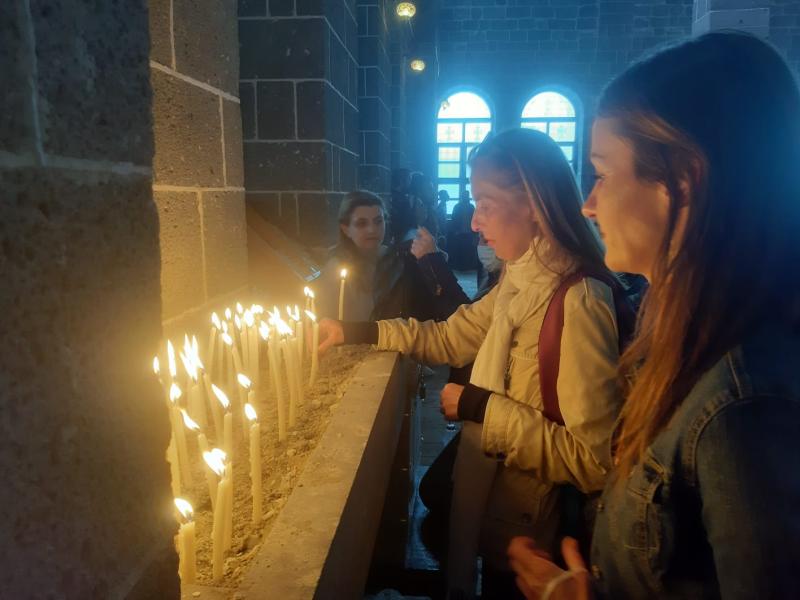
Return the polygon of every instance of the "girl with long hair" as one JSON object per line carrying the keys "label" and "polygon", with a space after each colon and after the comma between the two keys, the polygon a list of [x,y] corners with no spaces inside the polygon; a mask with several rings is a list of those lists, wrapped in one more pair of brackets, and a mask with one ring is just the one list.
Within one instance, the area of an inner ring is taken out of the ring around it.
{"label": "girl with long hair", "polygon": [[[450,595],[470,598],[474,593],[476,555],[479,549],[489,567],[509,573],[504,551],[512,536],[528,531],[549,546],[554,543],[559,520],[561,484],[572,484],[586,493],[601,489],[611,465],[608,441],[622,401],[616,381],[619,341],[615,295],[621,299],[619,284],[603,263],[603,247],[591,223],[581,214],[581,200],[573,174],[560,148],[544,133],[523,129],[506,131],[483,142],[471,157],[471,188],[477,204],[471,223],[506,264],[503,278],[491,292],[475,303],[461,307],[445,322],[394,319],[370,323],[321,322],[321,350],[337,343],[372,342],[382,349],[402,351],[423,362],[459,367],[475,361],[469,385],[448,384],[442,391],[442,410],[447,418],[464,420],[455,467],[447,567]],[[546,415],[539,373],[540,336],[547,307],[565,281],[572,282],[563,299],[563,329],[558,347],[549,349],[561,358],[554,382],[563,419]],[[491,597],[488,579],[484,579],[484,597]]]}
{"label": "girl with long hair", "polygon": [[631,67],[609,85],[601,98],[592,134],[592,157],[598,179],[583,211],[598,223],[607,247],[606,262],[610,268],[643,273],[651,283],[642,306],[636,337],[621,359],[620,374],[628,389],[615,442],[615,467],[602,497],[594,534],[589,574],[572,540],[565,540],[563,551],[569,570],[561,571],[527,540],[515,540],[509,551],[526,597],[588,598],[593,589],[611,598],[793,598],[800,597],[800,369],[800,92],[786,64],[769,44],[744,34],[714,32],[663,51]]}

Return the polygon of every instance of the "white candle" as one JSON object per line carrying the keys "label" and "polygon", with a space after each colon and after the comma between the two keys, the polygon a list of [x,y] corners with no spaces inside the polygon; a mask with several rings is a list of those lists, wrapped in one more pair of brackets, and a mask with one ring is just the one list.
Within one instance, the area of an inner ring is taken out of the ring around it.
{"label": "white candle", "polygon": [[250,403],[245,405],[245,412],[247,417],[251,424],[249,429],[250,441],[250,469],[252,501],[252,522],[256,525],[260,524],[262,516],[262,497],[260,431],[260,425],[258,421],[256,411]]}
{"label": "white candle", "polygon": [[217,454],[212,451],[205,454],[204,459],[211,469],[215,472],[219,479],[216,492],[216,500],[213,511],[212,542],[212,578],[215,583],[222,579],[223,572],[224,548],[225,519],[227,515],[226,507],[228,494],[227,489],[229,482],[226,476],[226,466],[223,459]]}
{"label": "white candle", "polygon": [[247,372],[251,372],[250,344],[249,339],[249,331],[243,318],[239,325],[239,333],[241,349],[242,366]]}
{"label": "white candle", "polygon": [[175,355],[174,348],[170,340],[167,340],[167,347],[168,363],[171,380],[171,383],[174,382],[177,376],[177,367]]}
{"label": "white candle", "polygon": [[171,409],[172,418],[173,434],[176,441],[176,445],[178,454],[178,461],[180,468],[182,482],[185,487],[191,486],[191,474],[189,466],[188,449],[186,438],[179,407],[177,401],[181,397],[182,393],[179,386],[173,382],[170,389],[170,398],[172,405]]}
{"label": "white candle", "polygon": [[318,368],[318,356],[319,334],[319,326],[316,320],[316,317],[314,313],[310,311],[305,311],[312,324],[312,334],[311,357],[311,368],[308,385],[310,387],[314,385],[316,379]]}
{"label": "white candle", "polygon": [[280,357],[278,353],[278,340],[275,335],[269,340],[267,349],[271,379],[277,404],[278,437],[279,441],[284,441],[286,437],[286,421],[284,403],[283,387],[280,372]]}
{"label": "white candle", "polygon": [[291,339],[284,337],[280,343],[281,349],[286,367],[286,373],[287,385],[289,392],[288,426],[292,428],[295,424],[296,418],[297,393],[296,384],[294,352],[291,343]]}
{"label": "white candle", "polygon": [[296,334],[296,338],[298,350],[297,352],[298,362],[298,371],[300,375],[302,375],[303,369],[304,345],[305,346],[303,321],[300,317],[299,311],[296,313],[297,317]]}
{"label": "white candle", "polygon": [[212,391],[217,398],[224,412],[222,420],[222,430],[217,432],[216,442],[220,443],[220,432],[222,435],[222,443],[224,450],[229,454],[232,450],[232,419],[230,409],[230,402],[226,394],[219,388],[212,383]]}
{"label": "white candle", "polygon": [[245,324],[248,334],[247,338],[249,347],[248,352],[249,362],[247,371],[252,379],[254,388],[259,389],[260,376],[259,357],[259,337],[258,332],[255,326],[255,318],[252,312],[248,310],[245,313]]}
{"label": "white candle", "polygon": [[[181,476],[177,448],[174,435],[171,437],[166,456],[170,466],[171,480],[171,486],[174,497],[180,495],[181,489]],[[171,416],[169,420],[173,420]]]}
{"label": "white candle", "polygon": [[213,312],[211,318],[212,325],[209,337],[208,345],[206,350],[207,354],[207,359],[208,369],[213,375],[214,371],[214,363],[217,338],[218,333],[221,328],[221,324],[218,316],[216,312]]}
{"label": "white candle", "polygon": [[239,387],[240,406],[242,407],[241,416],[241,423],[242,433],[245,440],[247,439],[247,421],[244,409],[245,404],[248,402],[255,403],[252,399],[252,382],[247,376],[240,372],[237,376]]}
{"label": "white candle", "polygon": [[180,525],[179,534],[179,574],[182,584],[191,584],[195,583],[196,575],[196,555],[195,532],[195,524],[192,518],[193,514],[193,510],[191,504],[187,501],[181,498],[176,497],[174,501],[185,522]]}
{"label": "white candle", "polygon": [[209,404],[210,404],[211,412],[214,423],[214,433],[217,438],[219,437],[222,431],[223,423],[223,413],[221,405],[213,389],[215,386],[211,382],[207,373],[204,373],[204,383]]}
{"label": "white candle", "polygon": [[344,305],[345,283],[347,275],[347,269],[342,268],[340,272],[340,278],[341,276],[340,285],[339,295],[338,318],[340,321],[344,320]]}

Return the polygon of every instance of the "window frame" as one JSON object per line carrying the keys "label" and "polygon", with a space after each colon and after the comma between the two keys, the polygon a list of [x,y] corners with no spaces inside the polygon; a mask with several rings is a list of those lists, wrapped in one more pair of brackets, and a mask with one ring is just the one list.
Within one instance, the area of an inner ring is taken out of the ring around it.
{"label": "window frame", "polygon": [[[468,157],[467,147],[472,149],[481,142],[466,142],[466,126],[472,123],[489,124],[487,135],[495,130],[495,111],[490,99],[485,93],[478,89],[461,86],[447,91],[441,98],[437,105],[435,116],[436,148],[436,188],[438,193],[441,185],[458,186],[458,195],[450,198],[447,211],[448,218],[452,212],[452,207],[458,200],[461,194],[466,190],[471,194],[467,163]],[[458,117],[446,118],[439,117],[439,112],[443,103],[454,95],[463,92],[471,93],[479,97],[485,104],[489,111],[489,117]],[[461,142],[439,142],[438,131],[439,124],[461,124]],[[448,147],[461,149],[458,161],[441,161],[439,155],[439,149]],[[443,164],[459,164],[459,177],[439,177],[439,167]]]}
{"label": "window frame", "polygon": [[[548,130],[551,123],[575,122],[575,136],[572,142],[556,142],[561,148],[572,146],[572,159],[568,161],[573,168],[577,181],[581,181],[583,141],[583,106],[577,95],[572,90],[556,85],[545,85],[537,88],[525,98],[518,111],[518,121],[520,128],[529,123],[545,123]],[[575,117],[523,117],[524,108],[538,95],[547,92],[555,93],[566,99],[572,105]]]}

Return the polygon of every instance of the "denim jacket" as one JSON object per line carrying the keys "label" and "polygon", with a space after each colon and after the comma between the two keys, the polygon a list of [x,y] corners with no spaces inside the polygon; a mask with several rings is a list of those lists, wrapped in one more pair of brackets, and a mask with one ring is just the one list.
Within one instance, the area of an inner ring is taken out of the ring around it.
{"label": "denim jacket", "polygon": [[727,354],[699,380],[672,418],[668,427],[655,438],[644,458],[627,479],[615,483],[610,479],[599,503],[591,556],[591,571],[599,594],[609,598],[724,598],[729,599],[800,598],[800,335],[767,327]]}

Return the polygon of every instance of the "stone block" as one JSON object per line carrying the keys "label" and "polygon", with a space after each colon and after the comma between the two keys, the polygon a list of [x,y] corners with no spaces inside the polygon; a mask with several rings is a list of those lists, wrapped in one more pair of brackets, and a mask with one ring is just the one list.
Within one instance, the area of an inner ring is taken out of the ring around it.
{"label": "stone block", "polygon": [[340,146],[344,144],[343,100],[340,94],[326,82],[298,82],[297,87],[297,105],[298,139],[326,140]]}
{"label": "stone block", "polygon": [[269,12],[270,16],[292,16],[294,13],[294,0],[268,0],[269,4]]}
{"label": "stone block", "polygon": [[359,140],[360,136],[359,127],[359,112],[350,104],[346,102],[343,105],[344,134],[345,138],[344,147],[352,153],[357,153],[359,148]]}
{"label": "stone block", "polygon": [[295,111],[295,84],[291,82],[256,82],[256,105],[258,129],[258,139],[292,139],[296,138]]}
{"label": "stone block", "polygon": [[[140,578],[144,557],[169,544],[177,526],[171,513],[170,473],[163,456],[169,440],[169,423],[160,386],[147,368],[161,338],[158,224],[149,177],[32,169],[0,170],[0,232],[3,284],[0,288],[0,334],[4,342],[0,351],[0,405],[5,421],[0,467],[0,513],[8,545],[0,571],[0,588],[6,598],[63,597],[75,598],[127,597],[133,582]],[[178,599],[175,570],[163,587],[164,600]]]}
{"label": "stone block", "polygon": [[34,147],[33,117],[30,99],[33,90],[28,82],[31,66],[30,58],[34,50],[24,42],[23,25],[18,18],[17,4],[13,2],[4,2],[0,7],[0,81],[4,90],[0,97],[0,149],[9,152],[19,152],[32,151]]}
{"label": "stone block", "polygon": [[209,299],[231,292],[246,285],[248,277],[247,250],[247,233],[244,198],[244,192],[203,192],[202,197],[206,276]]}
{"label": "stone block", "polygon": [[254,139],[257,137],[256,132],[256,118],[255,83],[249,82],[240,82],[239,90],[240,106],[242,117],[242,134],[244,139]]}
{"label": "stone block", "polygon": [[220,97],[189,83],[157,70],[152,70],[154,131],[156,142],[156,150],[153,162],[155,183],[178,185],[218,187],[223,186],[222,137],[220,111]]}
{"label": "stone block", "polygon": [[343,95],[347,94],[348,90],[348,79],[351,64],[353,60],[344,47],[336,38],[332,36],[330,48],[330,57],[329,55],[330,64],[329,71],[331,84]]}
{"label": "stone block", "polygon": [[324,0],[295,0],[297,15],[310,16],[325,16],[327,13]]}
{"label": "stone block", "polygon": [[380,67],[379,56],[379,41],[377,37],[369,37],[359,36],[359,51],[358,55],[359,59],[359,66],[363,67],[373,66]]}
{"label": "stone block", "polygon": [[321,246],[332,243],[336,236],[336,219],[334,214],[332,218],[329,202],[329,193],[322,192],[318,193],[297,193],[298,222],[299,226],[298,235],[300,241],[309,246]]}
{"label": "stone block", "polygon": [[390,171],[388,167],[376,165],[361,165],[359,168],[359,175],[360,187],[380,195],[389,193],[390,189]]}
{"label": "stone block", "polygon": [[173,25],[175,41],[176,69],[180,72],[234,95],[238,92],[239,50],[237,32],[237,9],[236,0],[173,0]]}
{"label": "stone block", "polygon": [[246,192],[246,204],[252,207],[266,220],[274,224],[279,223],[280,209],[280,192]]}
{"label": "stone block", "polygon": [[351,55],[356,56],[358,49],[358,27],[356,19],[354,18],[352,14],[346,11],[345,16],[345,36],[344,41],[347,48]]}
{"label": "stone block", "polygon": [[270,10],[269,15],[278,16],[277,13],[272,12],[272,3],[268,0],[238,0],[238,17],[255,17],[268,16],[267,9],[267,5],[270,4]]}
{"label": "stone block", "polygon": [[257,20],[239,22],[239,33],[241,49],[241,79],[295,78],[325,78],[329,52],[329,27],[323,18],[305,18],[301,19]]}
{"label": "stone block", "polygon": [[55,0],[31,0],[30,7],[36,44],[36,49],[39,120],[45,153],[88,159],[127,162],[150,166],[153,150],[150,103],[148,16],[145,3],[67,3]]}
{"label": "stone block", "polygon": [[358,186],[358,168],[359,156],[344,149],[340,154],[340,189],[345,192],[355,190]]}
{"label": "stone block", "polygon": [[248,190],[259,191],[292,190],[326,190],[328,182],[329,144],[322,142],[259,142],[244,142],[245,186]]}
{"label": "stone block", "polygon": [[160,227],[161,261],[162,313],[163,320],[173,318],[203,303],[207,298],[203,267],[203,248],[201,238],[201,224],[198,192],[154,191],[154,197],[158,208]]}
{"label": "stone block", "polygon": [[223,98],[223,129],[225,152],[225,182],[227,186],[239,187],[243,186],[242,133],[242,121],[240,104]]}
{"label": "stone block", "polygon": [[370,131],[364,132],[364,154],[361,160],[362,164],[374,164],[388,166],[390,159],[389,155],[390,151],[390,144],[389,140],[383,133]]}
{"label": "stone block", "polygon": [[171,19],[170,13],[172,0],[149,0],[148,5],[150,36],[150,59],[168,67],[173,67],[172,52],[172,42]]}

